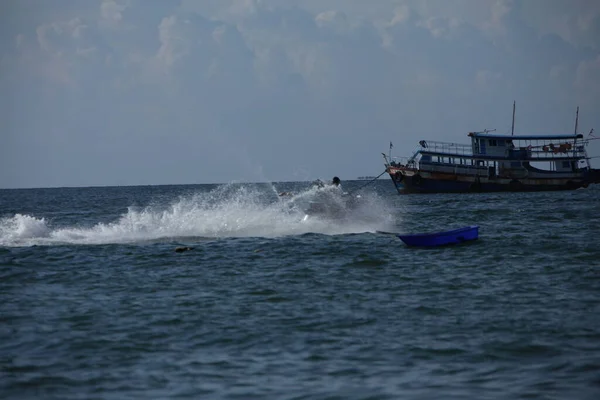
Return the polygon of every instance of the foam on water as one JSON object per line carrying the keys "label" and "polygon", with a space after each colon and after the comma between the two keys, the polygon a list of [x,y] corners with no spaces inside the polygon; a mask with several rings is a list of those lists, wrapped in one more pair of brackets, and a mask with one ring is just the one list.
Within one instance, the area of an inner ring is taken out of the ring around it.
{"label": "foam on water", "polygon": [[311,188],[292,196],[279,197],[271,186],[267,191],[250,187],[235,185],[223,185],[210,192],[204,192],[174,199],[162,204],[152,204],[142,208],[131,207],[115,221],[108,223],[99,223],[86,227],[76,223],[67,226],[55,227],[44,217],[17,214],[0,220],[0,246],[19,246],[65,244],[97,244],[122,243],[190,237],[199,238],[250,237],[276,237],[309,233],[318,233],[331,235],[385,230],[392,223],[390,210],[380,198],[374,194],[362,195],[360,205],[345,213],[343,218],[333,218],[327,215],[306,215],[307,206],[316,196],[328,190]]}
{"label": "foam on water", "polygon": [[28,215],[16,214],[11,218],[7,218],[0,220],[0,244],[5,244],[23,239],[38,237],[47,237],[49,233],[49,229],[45,218],[36,218]]}

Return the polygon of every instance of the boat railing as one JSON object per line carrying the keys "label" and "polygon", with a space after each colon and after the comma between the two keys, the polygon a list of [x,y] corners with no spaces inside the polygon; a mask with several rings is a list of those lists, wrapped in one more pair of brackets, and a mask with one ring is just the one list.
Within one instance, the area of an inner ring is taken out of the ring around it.
{"label": "boat railing", "polygon": [[[532,145],[525,147],[521,146],[517,147],[506,148],[504,155],[506,160],[520,160],[547,161],[551,162],[555,159],[587,159],[587,153],[585,148],[588,144],[586,140],[559,144],[545,143]],[[479,155],[473,153],[471,145],[437,141],[422,141],[413,149],[412,156],[408,157],[388,157],[384,155],[386,159],[386,163],[393,167],[400,167],[419,168],[421,163],[419,155],[424,152],[430,152],[442,154],[446,154],[449,156],[460,156],[469,157],[477,160]],[[481,160],[487,159],[486,155],[482,154]]]}
{"label": "boat railing", "polygon": [[[574,158],[584,158],[588,156],[585,150],[586,143],[578,143],[571,145],[558,145],[554,147],[547,145],[543,145],[523,147],[514,148],[513,150],[519,150],[527,153],[525,158],[541,160],[551,160],[555,158],[563,158],[567,157]],[[415,156],[419,152],[425,151],[443,154],[462,156],[475,156],[471,145],[433,141],[421,141],[415,152]],[[506,157],[509,158],[508,149],[507,147]]]}
{"label": "boat railing", "polygon": [[389,161],[389,165],[393,167],[407,166],[414,162],[414,158],[412,157],[392,157]]}
{"label": "boat railing", "polygon": [[[530,159],[542,160],[551,160],[557,158],[563,158],[567,157],[572,158],[585,158],[587,154],[583,145],[579,145],[574,148],[568,149],[560,149],[558,148],[552,149],[541,147],[534,147],[528,150],[528,154]],[[528,148],[523,148],[524,150]]]}
{"label": "boat railing", "polygon": [[471,165],[449,164],[444,164],[432,163],[426,162],[428,163],[419,163],[419,170],[423,171],[434,172],[441,172],[464,175],[479,176],[487,176],[489,172],[489,167],[482,165]]}
{"label": "boat railing", "polygon": [[471,145],[437,141],[421,140],[418,149],[422,151],[427,151],[452,155],[462,155],[469,156],[473,155],[473,150]]}

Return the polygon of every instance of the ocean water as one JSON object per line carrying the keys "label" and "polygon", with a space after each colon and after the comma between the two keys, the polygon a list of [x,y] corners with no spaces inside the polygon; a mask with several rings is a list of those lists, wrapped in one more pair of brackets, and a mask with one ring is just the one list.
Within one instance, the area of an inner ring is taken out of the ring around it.
{"label": "ocean water", "polygon": [[[247,184],[0,190],[0,399],[596,399],[600,398],[600,190],[599,186],[565,192],[429,195],[397,195],[390,180],[380,180],[358,191],[362,181],[342,182],[351,197],[361,196],[352,207],[336,203],[338,212],[306,216],[306,207],[320,195],[306,183]],[[464,245],[433,249],[408,248],[390,232],[419,232],[449,229],[472,224],[480,225],[480,240]],[[187,252],[174,252],[179,245],[193,248]],[[282,191],[293,191],[294,196],[277,196]]]}

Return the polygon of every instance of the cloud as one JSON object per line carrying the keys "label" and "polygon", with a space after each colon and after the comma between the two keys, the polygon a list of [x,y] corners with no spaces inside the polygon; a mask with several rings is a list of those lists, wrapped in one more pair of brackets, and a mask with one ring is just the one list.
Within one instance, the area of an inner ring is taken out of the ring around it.
{"label": "cloud", "polygon": [[433,37],[437,38],[444,37],[448,37],[459,25],[460,27],[460,23],[457,19],[442,17],[433,17],[418,22],[417,26],[423,27],[429,31]]}
{"label": "cloud", "polygon": [[123,18],[123,13],[130,5],[129,1],[106,0],[102,0],[100,7],[101,11],[101,21],[107,25],[113,27],[118,26],[122,22]]}
{"label": "cloud", "polygon": [[401,24],[409,20],[411,14],[410,9],[407,5],[404,5],[397,7],[394,9],[393,16],[389,24],[391,26],[398,24]]}
{"label": "cloud", "polygon": [[515,3],[511,0],[498,0],[491,6],[489,19],[482,23],[482,27],[497,34],[504,35],[507,33],[507,29],[505,19],[509,17]]}
{"label": "cloud", "polygon": [[71,53],[75,53],[82,48],[94,48],[93,44],[86,40],[86,31],[89,27],[79,18],[75,18],[64,22],[55,22],[38,26],[36,30],[38,44],[41,50],[51,56],[60,56]]}
{"label": "cloud", "polygon": [[[598,107],[598,8],[595,3],[575,0],[569,8],[564,2],[455,0],[387,0],[376,2],[337,0],[218,0],[170,2],[105,0],[93,3],[60,0],[51,7],[26,1],[12,5],[11,18],[3,17],[0,92],[3,99],[13,99],[1,113],[12,148],[6,158],[14,163],[29,150],[28,158],[48,163],[56,173],[39,177],[33,168],[1,178],[0,186],[64,184],[85,180],[79,175],[95,177],[89,184],[108,184],[117,180],[122,183],[150,182],[155,176],[166,182],[284,179],[297,173],[326,177],[333,174],[363,175],[382,166],[376,156],[391,139],[396,149],[411,148],[418,139],[463,140],[463,133],[476,128],[510,127],[510,108],[514,99],[526,117],[519,118],[519,130],[553,131],[571,122],[571,111],[578,102],[585,116]],[[103,158],[90,151],[96,148],[112,160],[110,172],[102,172]],[[44,143],[33,150],[27,143]]]}
{"label": "cloud", "polygon": [[318,27],[322,29],[330,29],[337,33],[343,34],[344,33],[348,33],[352,28],[350,25],[346,15],[342,12],[337,11],[333,10],[322,12],[316,15],[315,20]]}
{"label": "cloud", "polygon": [[521,14],[523,19],[527,21],[533,28],[541,34],[552,34],[557,35],[567,42],[577,47],[590,47],[598,51],[600,48],[600,3],[592,0],[572,0],[567,2],[559,0],[534,0],[521,3]]}
{"label": "cloud", "polygon": [[581,61],[577,67],[575,82],[577,88],[580,101],[586,104],[600,105],[600,55],[595,58],[596,59]]}
{"label": "cloud", "polygon": [[163,19],[158,27],[159,31],[159,39],[161,45],[158,52],[157,57],[164,65],[168,69],[174,66],[177,60],[189,53],[189,49],[190,45],[189,40],[176,32],[177,28],[177,17],[173,15]]}

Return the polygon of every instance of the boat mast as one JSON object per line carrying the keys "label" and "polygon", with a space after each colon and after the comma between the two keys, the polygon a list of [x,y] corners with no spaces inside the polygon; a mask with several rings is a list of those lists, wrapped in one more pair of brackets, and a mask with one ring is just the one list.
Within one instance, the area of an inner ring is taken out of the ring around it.
{"label": "boat mast", "polygon": [[514,131],[515,117],[515,113],[516,101],[514,101],[513,104],[512,125],[511,132],[511,136],[514,136]]}
{"label": "boat mast", "polygon": [[[576,157],[577,151],[577,136],[578,124],[578,120],[579,106],[577,106],[576,112],[576,116],[575,127],[574,132],[575,136],[573,144],[573,157]],[[579,159],[573,162],[577,162],[577,169],[579,166]],[[588,168],[589,166],[589,161],[586,157],[586,161],[588,164]]]}

